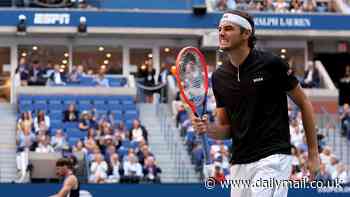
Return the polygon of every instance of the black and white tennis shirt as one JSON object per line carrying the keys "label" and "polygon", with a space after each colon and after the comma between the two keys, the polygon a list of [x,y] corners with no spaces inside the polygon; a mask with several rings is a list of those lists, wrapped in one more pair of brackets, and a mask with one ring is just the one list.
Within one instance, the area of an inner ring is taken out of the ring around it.
{"label": "black and white tennis shirt", "polygon": [[291,154],[291,150],[287,102],[287,92],[291,90],[297,86],[298,81],[292,74],[288,72],[288,64],[284,62],[281,58],[269,52],[252,49],[247,57],[244,61],[238,68],[229,63],[222,65],[214,72],[212,77],[213,89],[217,104],[217,108],[224,108],[230,120],[233,144],[231,161],[232,164],[244,164],[253,162],[273,154]]}

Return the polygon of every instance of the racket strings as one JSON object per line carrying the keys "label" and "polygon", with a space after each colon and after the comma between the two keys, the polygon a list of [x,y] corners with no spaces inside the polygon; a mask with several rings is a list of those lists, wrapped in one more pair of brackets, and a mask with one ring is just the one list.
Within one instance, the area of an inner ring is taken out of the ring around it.
{"label": "racket strings", "polygon": [[188,53],[183,56],[181,63],[180,61],[180,74],[181,80],[183,83],[184,92],[189,100],[191,100],[195,105],[199,105],[203,102],[205,94],[204,83],[203,68],[200,63],[198,56],[192,53]]}

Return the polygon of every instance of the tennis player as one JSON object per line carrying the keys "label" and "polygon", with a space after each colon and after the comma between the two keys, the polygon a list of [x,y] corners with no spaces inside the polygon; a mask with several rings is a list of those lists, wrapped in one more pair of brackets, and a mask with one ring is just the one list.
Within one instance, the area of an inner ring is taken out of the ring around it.
{"label": "tennis player", "polygon": [[51,197],[79,197],[80,193],[80,186],[77,177],[74,175],[73,170],[73,164],[71,160],[67,158],[60,158],[56,163],[56,174],[61,177],[65,178],[63,186],[59,192]]}
{"label": "tennis player", "polygon": [[[304,93],[297,80],[288,70],[289,66],[279,57],[271,53],[255,49],[255,32],[253,19],[249,14],[239,11],[229,11],[223,14],[219,24],[219,47],[230,59],[217,69],[212,76],[212,84],[217,106],[215,123],[208,123],[207,118],[200,119],[192,115],[192,123],[195,129],[201,133],[207,132],[209,137],[216,139],[233,139],[233,146],[231,152],[231,179],[238,180],[249,180],[254,183],[264,180],[288,180],[291,172],[291,150],[289,124],[287,108],[287,95],[297,104],[301,111],[308,147],[308,167],[312,174],[317,172],[320,164],[315,129],[315,122],[312,105]],[[288,187],[241,187],[231,187],[231,197],[286,197],[288,192]]]}

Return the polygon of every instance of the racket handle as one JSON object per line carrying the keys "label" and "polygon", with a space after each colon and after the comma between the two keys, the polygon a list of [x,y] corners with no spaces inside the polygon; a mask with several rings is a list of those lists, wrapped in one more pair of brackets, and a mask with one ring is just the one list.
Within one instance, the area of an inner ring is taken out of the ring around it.
{"label": "racket handle", "polygon": [[204,134],[201,134],[202,144],[203,144],[204,160],[205,164],[207,164],[207,165],[211,163],[209,145],[208,141],[208,137],[206,133],[202,133]]}

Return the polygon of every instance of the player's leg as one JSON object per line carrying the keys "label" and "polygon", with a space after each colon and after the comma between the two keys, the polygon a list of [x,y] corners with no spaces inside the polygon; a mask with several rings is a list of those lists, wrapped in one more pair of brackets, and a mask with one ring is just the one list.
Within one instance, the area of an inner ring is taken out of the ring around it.
{"label": "player's leg", "polygon": [[276,154],[259,160],[256,166],[256,173],[253,178],[254,186],[255,187],[251,187],[251,196],[255,197],[287,197],[288,187],[284,187],[281,185],[277,186],[277,184],[281,184],[282,180],[288,180],[291,170],[291,164],[292,158],[290,155]]}
{"label": "player's leg", "polygon": [[233,165],[230,170],[231,191],[231,197],[246,197],[251,196],[250,191],[249,183],[252,178],[254,177],[256,161],[252,163],[246,164],[241,164]]}

